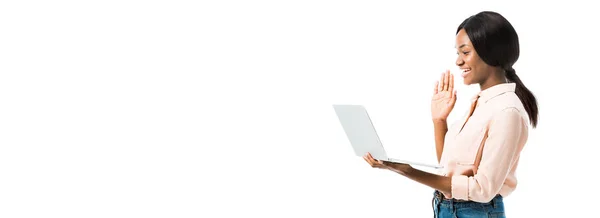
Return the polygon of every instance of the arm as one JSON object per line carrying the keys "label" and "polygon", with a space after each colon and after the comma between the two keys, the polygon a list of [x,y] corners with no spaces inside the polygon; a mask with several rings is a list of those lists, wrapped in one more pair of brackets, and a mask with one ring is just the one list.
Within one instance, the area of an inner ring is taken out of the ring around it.
{"label": "arm", "polygon": [[436,83],[434,86],[434,91],[431,104],[431,108],[432,118],[434,125],[434,133],[436,148],[436,153],[438,164],[440,161],[444,146],[444,139],[447,132],[448,128],[446,120],[453,108],[455,104],[456,100],[456,92],[454,89],[454,76],[447,70]]}
{"label": "arm", "polygon": [[526,140],[527,134],[527,123],[521,116],[516,108],[509,108],[504,110],[494,117],[491,122],[489,128],[488,137],[485,141],[480,164],[475,175],[469,177],[462,175],[456,175],[452,177],[452,197],[458,199],[471,200],[481,202],[488,202],[499,192],[519,156],[523,144],[522,140]]}
{"label": "arm", "polygon": [[452,187],[451,186],[451,178],[449,177],[433,174],[416,169],[407,164],[394,163],[380,160],[376,160],[368,153],[363,157],[372,167],[376,168],[387,169],[405,176],[415,181],[428,186],[437,190],[447,195],[450,195]]}
{"label": "arm", "polygon": [[456,199],[477,201],[478,202],[489,202],[499,191],[518,157],[522,137],[526,137],[526,126],[518,111],[512,108],[503,111],[493,119],[490,125],[488,136],[485,142],[481,160],[477,173],[473,176],[455,175],[451,177],[442,176],[421,171],[413,168],[409,165],[376,160],[369,154],[365,155],[365,160],[373,167],[387,169],[405,176],[420,183],[428,186]]}
{"label": "arm", "polygon": [[393,171],[405,176],[410,179],[420,183],[428,186],[441,192],[445,194],[450,195],[452,188],[452,183],[451,177],[448,177],[434,174],[415,169],[408,165],[403,167],[401,166],[396,166]]}
{"label": "arm", "polygon": [[436,153],[438,162],[439,164],[441,157],[443,151],[444,145],[445,136],[448,130],[447,124],[446,120],[435,120],[433,121],[434,125],[434,133],[436,149]]}
{"label": "arm", "polygon": [[446,177],[425,172],[413,168],[407,164],[402,164],[394,163],[372,159],[373,158],[370,154],[366,155],[366,159],[371,166],[390,170],[407,177],[422,184],[426,185],[456,199],[477,201],[478,202],[489,202],[499,192],[515,162],[521,149],[520,148],[522,137],[526,137],[526,126],[518,111],[514,107],[503,111],[493,119],[489,129],[488,136],[485,142],[480,164],[476,174],[473,176],[455,175],[451,177]]}

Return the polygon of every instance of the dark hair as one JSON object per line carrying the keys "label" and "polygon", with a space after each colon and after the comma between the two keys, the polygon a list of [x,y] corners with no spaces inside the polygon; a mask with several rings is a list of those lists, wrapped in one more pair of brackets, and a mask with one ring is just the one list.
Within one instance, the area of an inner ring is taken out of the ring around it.
{"label": "dark hair", "polygon": [[505,71],[506,77],[510,82],[516,83],[516,94],[519,98],[528,114],[533,127],[537,127],[538,113],[538,107],[536,98],[530,90],[526,88],[522,81],[520,80],[512,66],[518,60],[519,54],[519,45],[518,36],[515,30],[508,20],[498,13],[489,11],[483,11],[464,20],[459,26],[457,30],[457,35],[461,28],[465,30],[477,53],[484,62],[491,66],[500,67]]}

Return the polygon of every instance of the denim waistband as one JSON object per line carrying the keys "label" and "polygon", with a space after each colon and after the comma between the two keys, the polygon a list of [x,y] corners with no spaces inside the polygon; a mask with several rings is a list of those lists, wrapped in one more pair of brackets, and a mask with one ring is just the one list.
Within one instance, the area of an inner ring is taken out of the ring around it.
{"label": "denim waistband", "polygon": [[434,198],[433,200],[439,202],[440,206],[453,207],[459,208],[464,207],[472,207],[478,205],[491,205],[495,207],[496,205],[504,203],[503,202],[503,197],[499,194],[494,197],[490,202],[484,203],[472,201],[465,201],[453,199],[444,198],[444,195],[440,192],[436,190],[434,193]]}

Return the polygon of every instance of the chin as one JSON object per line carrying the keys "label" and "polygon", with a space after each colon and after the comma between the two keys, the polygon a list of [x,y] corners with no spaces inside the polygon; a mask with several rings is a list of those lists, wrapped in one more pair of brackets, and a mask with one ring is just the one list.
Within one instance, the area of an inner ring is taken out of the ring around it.
{"label": "chin", "polygon": [[463,81],[465,85],[469,85],[476,84],[478,83],[472,80],[474,79],[470,77],[472,75],[467,75],[467,77],[463,78]]}

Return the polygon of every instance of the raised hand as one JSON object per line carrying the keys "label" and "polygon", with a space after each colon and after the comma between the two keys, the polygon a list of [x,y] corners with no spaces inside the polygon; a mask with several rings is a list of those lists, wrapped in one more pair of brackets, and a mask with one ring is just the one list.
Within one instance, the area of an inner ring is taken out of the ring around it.
{"label": "raised hand", "polygon": [[446,120],[453,108],[455,104],[456,100],[456,90],[454,90],[454,77],[448,69],[442,75],[440,80],[435,83],[434,92],[432,99],[431,106],[432,120]]}

